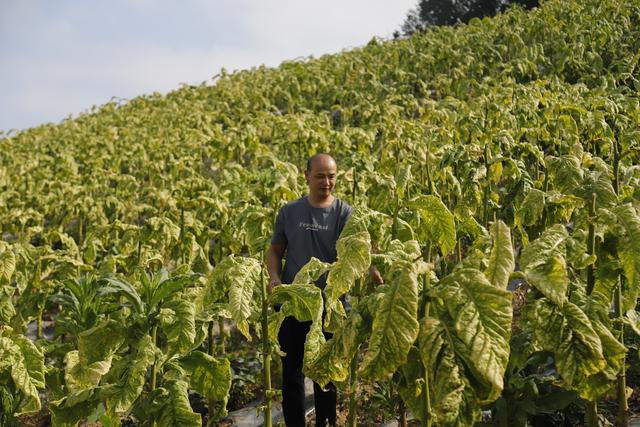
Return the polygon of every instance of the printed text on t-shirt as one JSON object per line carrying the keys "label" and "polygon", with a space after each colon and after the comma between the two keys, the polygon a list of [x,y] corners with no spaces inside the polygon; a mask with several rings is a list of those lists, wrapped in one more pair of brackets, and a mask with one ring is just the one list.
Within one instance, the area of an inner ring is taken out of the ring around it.
{"label": "printed text on t-shirt", "polygon": [[318,231],[327,231],[329,227],[328,225],[322,225],[315,223],[313,223],[299,222],[299,228],[304,228],[305,230]]}

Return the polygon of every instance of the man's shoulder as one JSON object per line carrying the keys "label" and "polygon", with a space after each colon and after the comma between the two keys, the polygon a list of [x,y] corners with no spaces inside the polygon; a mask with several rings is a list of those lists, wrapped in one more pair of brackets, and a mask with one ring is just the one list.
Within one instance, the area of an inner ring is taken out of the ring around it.
{"label": "man's shoulder", "polygon": [[[303,196],[287,203],[281,207],[281,210],[286,213],[302,210],[310,209],[309,203],[307,200],[307,196]],[[342,199],[336,198],[333,207],[342,215],[349,215],[353,210],[352,206],[348,203]]]}
{"label": "man's shoulder", "polygon": [[339,212],[345,215],[349,215],[353,212],[353,207],[347,202],[341,199],[336,199],[336,206]]}
{"label": "man's shoulder", "polygon": [[306,197],[307,196],[303,196],[295,200],[287,202],[284,206],[281,207],[281,210],[288,211],[306,207],[307,206]]}

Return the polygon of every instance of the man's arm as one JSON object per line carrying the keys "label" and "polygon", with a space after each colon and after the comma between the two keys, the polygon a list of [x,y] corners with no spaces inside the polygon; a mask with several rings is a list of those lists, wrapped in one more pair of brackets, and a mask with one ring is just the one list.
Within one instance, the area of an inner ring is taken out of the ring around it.
{"label": "man's arm", "polygon": [[269,283],[267,289],[268,293],[271,294],[273,288],[281,283],[282,261],[287,245],[285,241],[280,243],[272,243],[266,253],[266,263],[269,276]]}
{"label": "man's arm", "polygon": [[369,269],[369,274],[370,278],[375,285],[379,285],[384,284],[384,280],[381,274],[376,267],[372,264]]}

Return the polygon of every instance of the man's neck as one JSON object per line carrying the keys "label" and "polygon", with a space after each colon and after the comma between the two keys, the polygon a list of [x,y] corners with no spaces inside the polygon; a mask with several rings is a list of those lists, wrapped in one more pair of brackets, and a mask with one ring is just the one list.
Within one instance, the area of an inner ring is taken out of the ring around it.
{"label": "man's neck", "polygon": [[332,205],[335,199],[335,197],[331,194],[326,197],[314,196],[310,194],[307,197],[309,202],[312,207],[320,208],[324,208],[328,207]]}

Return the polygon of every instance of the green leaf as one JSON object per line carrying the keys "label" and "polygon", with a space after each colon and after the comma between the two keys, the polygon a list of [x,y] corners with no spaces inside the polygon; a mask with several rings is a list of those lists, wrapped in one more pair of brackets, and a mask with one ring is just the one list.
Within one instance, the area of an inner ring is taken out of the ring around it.
{"label": "green leaf", "polygon": [[419,328],[417,319],[418,297],[417,265],[415,263],[398,261],[390,273],[390,281],[376,290],[382,295],[374,314],[371,337],[368,348],[359,371],[365,378],[374,380],[381,379],[392,373],[401,365],[405,363],[407,355],[418,334]]}
{"label": "green leaf", "polygon": [[358,278],[365,274],[371,263],[371,243],[369,233],[365,231],[341,237],[336,242],[337,259],[330,271],[327,278],[327,284],[324,291],[327,299],[327,305],[331,305],[350,289]]}
{"label": "green leaf", "polygon": [[180,364],[190,377],[189,384],[191,388],[203,396],[210,400],[226,401],[231,385],[231,369],[229,360],[225,358],[219,359],[199,351],[195,351],[180,359]]}
{"label": "green leaf", "polygon": [[260,262],[253,258],[233,257],[234,264],[227,269],[225,278],[229,283],[229,310],[236,325],[246,338],[250,339],[248,320],[251,313],[251,304],[254,290],[260,278],[261,267]]}
{"label": "green leaf", "polygon": [[[395,383],[398,393],[405,404],[407,409],[413,413],[417,420],[422,420],[423,404],[422,392],[423,376],[424,367],[420,356],[420,352],[416,346],[412,346],[408,355],[407,362],[400,367],[399,371],[401,375],[400,380]],[[433,418],[434,399],[431,398],[432,409],[431,414]]]}
{"label": "green leaf", "polygon": [[15,255],[11,249],[8,247],[1,252],[0,253],[0,284],[5,283],[9,283],[14,272],[16,267],[16,260]]}
{"label": "green leaf", "polygon": [[96,387],[104,375],[110,370],[112,361],[112,356],[107,357],[107,359],[93,362],[85,365],[80,363],[79,352],[76,350],[67,353],[64,358],[65,368],[65,382],[68,389],[72,392],[79,391]]}
{"label": "green leaf", "polygon": [[182,353],[187,351],[192,348],[196,336],[195,325],[195,304],[191,301],[180,299],[175,299],[166,301],[162,304],[159,315],[160,324],[165,335],[166,335],[169,348],[169,354]]}
{"label": "green leaf", "polygon": [[614,190],[608,174],[598,171],[590,171],[584,178],[582,185],[576,189],[575,194],[586,201],[590,201],[595,194],[597,207],[599,208],[607,208],[616,205],[618,198]]}
{"label": "green leaf", "polygon": [[149,335],[144,335],[135,345],[132,353],[117,361],[109,374],[108,378],[112,383],[105,387],[101,395],[107,399],[109,408],[118,413],[125,412],[129,410],[135,401],[142,393],[145,382],[145,376],[148,368],[153,362],[155,358],[155,347]]}
{"label": "green leaf", "polygon": [[579,307],[567,300],[561,308],[545,298],[536,301],[526,314],[526,318],[533,335],[533,343],[539,348],[553,353],[557,370],[566,386],[577,391],[582,394],[586,392],[578,387],[586,378],[603,370],[606,365],[601,340],[588,317]]}
{"label": "green leaf", "polygon": [[188,383],[185,381],[167,381],[165,387],[168,393],[165,401],[161,408],[156,421],[159,427],[173,427],[177,426],[186,427],[192,426],[195,427],[201,427],[202,423],[200,414],[194,413],[190,406],[188,396]]}
{"label": "green leaf", "polygon": [[305,366],[312,362],[317,355],[320,347],[325,341],[322,329],[322,323],[323,301],[321,290],[314,285],[308,284],[301,284],[299,285],[290,284],[275,287],[269,298],[269,304],[282,304],[280,311],[273,314],[278,321],[276,325],[271,326],[272,332],[276,332],[274,326],[280,326],[282,320],[287,316],[294,316],[299,322],[312,321],[310,329],[305,340],[304,363]]}
{"label": "green leaf", "polygon": [[636,335],[640,336],[640,313],[635,310],[628,310],[625,315],[624,320],[625,324],[626,324],[634,331]]}
{"label": "green leaf", "polygon": [[19,336],[9,336],[11,337],[0,336],[0,374],[4,371],[9,371],[15,387],[23,394],[25,400],[20,406],[16,414],[37,411],[41,408],[38,388],[44,388],[44,356],[37,347],[26,338]]}
{"label": "green leaf", "polygon": [[94,327],[85,331],[81,332],[78,336],[79,363],[85,367],[93,363],[106,360],[117,351],[124,341],[124,336],[122,327],[116,320],[106,320]]}
{"label": "green leaf", "polygon": [[476,390],[480,399],[484,401],[491,401],[496,399],[502,391],[504,374],[509,358],[509,344],[512,316],[511,293],[493,286],[480,271],[469,268],[462,268],[445,277],[431,291],[442,303],[436,307],[441,314],[440,318],[447,329],[449,336],[456,337],[453,341],[455,354],[462,359],[473,374],[477,383]]}
{"label": "green leaf", "polygon": [[150,307],[156,307],[161,302],[184,289],[186,287],[194,283],[201,275],[199,274],[182,274],[159,282],[157,287],[154,292],[153,297],[151,298]]}
{"label": "green leaf", "polygon": [[[590,265],[594,264],[597,259],[596,254],[588,254],[586,242],[587,238],[587,230],[583,233],[577,232],[572,236],[571,236],[566,239],[566,260],[575,270],[582,270]],[[598,268],[601,268],[604,260],[601,257]]]}
{"label": "green leaf", "polygon": [[616,387],[616,382],[617,376],[621,370],[627,350],[626,347],[615,338],[610,329],[601,322],[596,320],[592,320],[592,324],[602,344],[603,353],[606,364],[603,370],[589,377],[580,385],[582,397],[594,401]]}
{"label": "green leaf", "polygon": [[4,286],[0,285],[0,323],[8,324],[15,315],[16,311],[12,301],[13,301],[13,296],[15,292],[14,288],[10,286]]}
{"label": "green leaf", "polygon": [[[437,425],[472,425],[474,420],[479,417],[479,405],[473,389],[465,375],[465,368],[456,357],[453,341],[448,328],[439,320],[427,317],[421,320],[418,342],[422,363],[429,375],[429,388],[432,405],[432,414]],[[423,413],[416,414],[421,418]]]}
{"label": "green leaf", "polygon": [[86,419],[97,409],[100,404],[99,394],[96,389],[91,388],[71,393],[59,400],[49,402],[49,410],[51,414],[52,427],[76,427],[79,421]]}
{"label": "green leaf", "polygon": [[565,258],[565,242],[568,237],[566,230],[562,225],[557,224],[544,231],[542,235],[523,250],[520,259],[520,265],[525,273],[528,282],[559,306],[563,305],[567,298],[568,279]]}
{"label": "green leaf", "polygon": [[520,206],[516,208],[517,210],[517,217],[521,225],[526,226],[530,226],[536,224],[541,219],[545,204],[545,193],[532,187],[526,195]]}
{"label": "green leaf", "polygon": [[493,242],[488,267],[484,272],[485,275],[493,285],[501,289],[506,289],[508,284],[510,274],[513,272],[515,265],[513,250],[511,240],[510,228],[503,222],[499,220],[492,225],[490,230]]}
{"label": "green leaf", "polygon": [[396,189],[398,196],[403,201],[405,194],[407,185],[411,180],[412,176],[411,171],[411,163],[403,166],[398,165],[397,173],[395,177]]}
{"label": "green leaf", "polygon": [[583,172],[579,158],[572,155],[567,155],[559,157],[554,157],[550,156],[545,159],[548,171],[551,173],[554,186],[554,188],[565,194],[572,194],[578,189],[582,182],[583,178]]}
{"label": "green leaf", "polygon": [[627,312],[628,310],[635,309],[640,289],[640,217],[637,213],[636,209],[630,204],[624,204],[613,209],[614,212],[623,231],[618,246],[618,255],[627,281],[623,287],[623,301],[622,308],[623,312]]}
{"label": "green leaf", "polygon": [[206,275],[206,282],[203,303],[206,308],[213,304],[220,302],[228,291],[232,283],[226,278],[230,275],[228,274],[235,266],[236,262],[234,256],[229,256],[220,261],[209,274]]}
{"label": "green leaf", "polygon": [[342,382],[346,380],[349,374],[349,369],[351,361],[357,350],[360,343],[364,341],[364,334],[366,327],[363,317],[356,308],[352,308],[343,326],[336,331],[331,338],[322,345],[318,351],[317,356],[306,364],[305,369],[305,375],[312,379],[322,387],[331,382]]}
{"label": "green leaf", "polygon": [[307,264],[302,267],[296,275],[293,281],[293,284],[309,284],[313,283],[317,280],[326,272],[330,269],[332,264],[323,262],[316,258],[312,257]]}
{"label": "green leaf", "polygon": [[438,197],[431,195],[425,195],[409,201],[407,207],[418,210],[422,222],[417,230],[418,235],[423,236],[428,236],[428,239],[438,244],[443,255],[447,254],[456,246],[456,232],[454,215],[450,212],[444,204]]}
{"label": "green leaf", "polygon": [[132,305],[137,313],[141,315],[145,314],[144,305],[139,295],[134,286],[127,282],[126,281],[113,278],[105,278],[104,280],[108,282],[109,286],[104,286],[99,289],[99,295],[118,294],[122,294]]}

